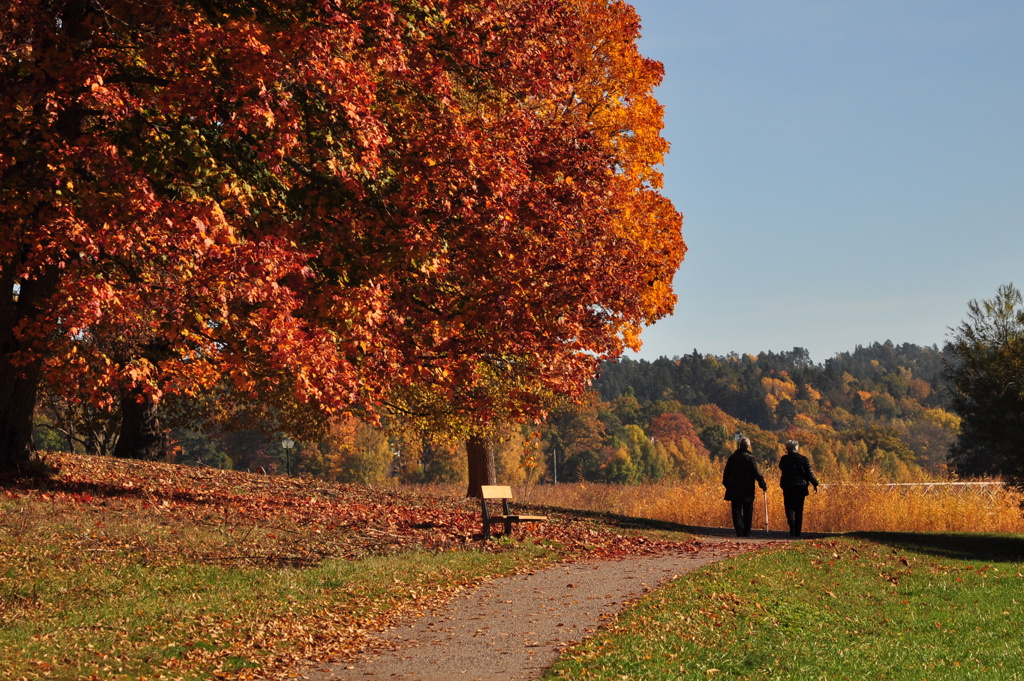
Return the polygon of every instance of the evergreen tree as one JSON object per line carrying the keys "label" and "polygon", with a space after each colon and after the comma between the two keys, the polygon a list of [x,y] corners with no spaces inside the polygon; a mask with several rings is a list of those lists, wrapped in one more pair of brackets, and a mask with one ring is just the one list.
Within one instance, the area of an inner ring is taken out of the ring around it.
{"label": "evergreen tree", "polygon": [[973,299],[969,304],[968,318],[954,332],[950,347],[952,358],[947,364],[947,374],[953,394],[953,409],[961,418],[960,431],[950,454],[950,462],[955,471],[962,475],[1004,474],[1019,484],[1024,482],[1024,457],[1021,446],[1024,441],[1024,305],[1020,291],[1010,284],[999,287],[995,298],[979,302]]}

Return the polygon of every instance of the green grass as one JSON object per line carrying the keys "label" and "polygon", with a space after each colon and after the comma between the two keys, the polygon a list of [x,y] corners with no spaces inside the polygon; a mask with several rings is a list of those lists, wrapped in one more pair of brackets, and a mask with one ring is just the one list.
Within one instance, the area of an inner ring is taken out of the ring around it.
{"label": "green grass", "polygon": [[473,547],[445,552],[418,550],[354,560],[332,559],[306,568],[201,563],[189,558],[217,547],[219,539],[204,526],[175,526],[175,543],[167,544],[160,538],[170,532],[159,517],[131,516],[121,524],[108,518],[103,528],[109,541],[96,543],[94,515],[71,506],[50,509],[9,502],[0,503],[0,512],[8,514],[0,529],[0,679],[137,679],[144,678],[203,679],[247,669],[284,669],[297,660],[341,654],[360,645],[362,631],[463,585],[555,557],[551,549],[529,542],[482,551]]}
{"label": "green grass", "polygon": [[455,552],[444,554],[418,552],[352,561],[329,561],[317,568],[268,570],[176,565],[153,568],[137,565],[120,566],[80,564],[75,570],[20,578],[7,570],[0,596],[5,606],[0,628],[0,678],[77,678],[130,679],[169,673],[190,659],[205,671],[174,673],[185,678],[207,678],[218,668],[228,671],[265,665],[270,658],[302,652],[305,643],[325,651],[342,640],[328,641],[324,635],[350,632],[402,606],[458,584],[471,582],[485,575],[505,573],[543,553],[543,549],[527,547],[513,553]]}
{"label": "green grass", "polygon": [[783,549],[734,559],[704,568],[652,594],[585,643],[567,652],[544,678],[549,679],[895,679],[989,679],[1002,681],[1024,678],[1024,536],[873,533],[832,540],[795,543]]}

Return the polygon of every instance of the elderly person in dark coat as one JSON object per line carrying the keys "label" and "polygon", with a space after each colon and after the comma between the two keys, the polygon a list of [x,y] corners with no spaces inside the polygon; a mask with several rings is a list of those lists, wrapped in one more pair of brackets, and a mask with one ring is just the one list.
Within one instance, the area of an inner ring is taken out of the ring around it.
{"label": "elderly person in dark coat", "polygon": [[790,536],[797,537],[801,536],[804,505],[805,499],[808,495],[808,486],[813,485],[816,493],[819,483],[813,472],[809,461],[807,457],[799,453],[799,444],[794,440],[788,440],[786,444],[787,453],[779,459],[780,483],[783,494],[785,511],[790,530]]}
{"label": "elderly person in dark coat", "polygon": [[739,442],[739,448],[728,458],[723,475],[723,484],[726,488],[725,499],[732,503],[732,517],[737,536],[749,536],[751,530],[755,497],[755,480],[762,490],[768,489],[766,483],[751,452],[751,444],[749,438],[741,438]]}

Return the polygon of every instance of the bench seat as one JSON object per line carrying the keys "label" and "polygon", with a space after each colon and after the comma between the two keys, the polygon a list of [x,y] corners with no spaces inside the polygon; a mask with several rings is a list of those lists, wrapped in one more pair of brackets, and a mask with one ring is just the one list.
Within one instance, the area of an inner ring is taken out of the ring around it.
{"label": "bench seat", "polygon": [[[481,486],[481,497],[484,539],[489,539],[491,535],[491,524],[502,524],[506,535],[511,534],[513,524],[523,522],[542,522],[548,520],[548,516],[515,514],[511,512],[510,503],[512,499],[511,486],[485,486]],[[502,500],[502,514],[491,514],[487,502],[496,500]]]}

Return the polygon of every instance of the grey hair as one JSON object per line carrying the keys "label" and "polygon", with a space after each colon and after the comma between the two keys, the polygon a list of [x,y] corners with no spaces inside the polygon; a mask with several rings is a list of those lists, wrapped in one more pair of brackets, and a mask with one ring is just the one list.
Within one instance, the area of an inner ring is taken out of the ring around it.
{"label": "grey hair", "polygon": [[742,450],[751,450],[751,441],[748,437],[744,437],[739,440],[739,448]]}
{"label": "grey hair", "polygon": [[798,451],[799,447],[799,443],[795,440],[789,440],[785,442],[786,451],[794,453]]}

